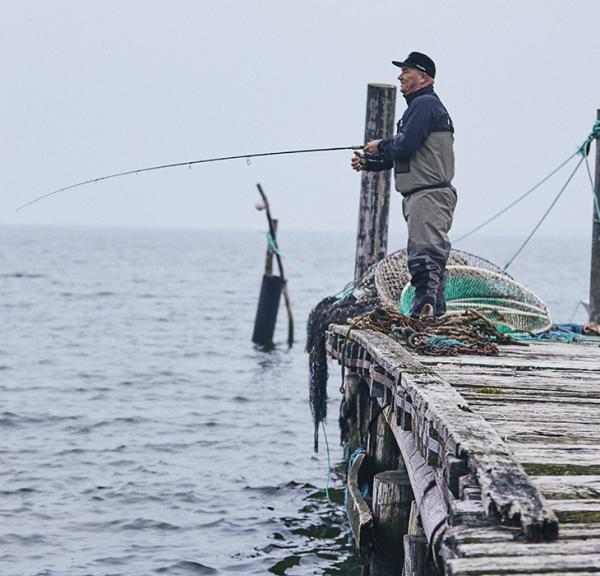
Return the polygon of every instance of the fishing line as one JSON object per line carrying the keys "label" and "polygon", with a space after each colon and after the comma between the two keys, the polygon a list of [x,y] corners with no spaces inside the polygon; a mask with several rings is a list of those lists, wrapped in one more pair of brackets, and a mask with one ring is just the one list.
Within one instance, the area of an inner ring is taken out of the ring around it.
{"label": "fishing line", "polygon": [[119,172],[90,179],[66,186],[39,196],[18,207],[15,211],[19,211],[24,208],[41,200],[62,192],[90,184],[96,183],[102,181],[140,173],[165,169],[187,166],[191,168],[192,165],[214,162],[241,159],[246,159],[249,164],[251,158],[294,154],[324,152],[348,150],[359,150],[363,148],[363,144],[358,146],[353,146],[322,148],[304,149],[291,150],[238,155],[203,159],[184,162],[180,162],[153,166]]}

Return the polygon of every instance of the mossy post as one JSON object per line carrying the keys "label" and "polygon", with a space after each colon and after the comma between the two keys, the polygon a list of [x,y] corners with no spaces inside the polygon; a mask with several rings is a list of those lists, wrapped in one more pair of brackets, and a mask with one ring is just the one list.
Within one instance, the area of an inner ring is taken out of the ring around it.
{"label": "mossy post", "polygon": [[[355,266],[355,280],[359,280],[370,266],[385,257],[387,250],[391,174],[388,170],[381,172],[362,172]],[[376,139],[393,137],[396,93],[396,86],[380,84],[368,84],[367,97],[365,132],[365,143]]]}
{"label": "mossy post", "polygon": [[[590,292],[590,321],[600,323],[600,216],[597,209],[600,205],[600,138],[596,138],[596,154],[595,177],[593,217],[592,242],[591,269]],[[600,108],[597,112],[597,120],[600,120]]]}

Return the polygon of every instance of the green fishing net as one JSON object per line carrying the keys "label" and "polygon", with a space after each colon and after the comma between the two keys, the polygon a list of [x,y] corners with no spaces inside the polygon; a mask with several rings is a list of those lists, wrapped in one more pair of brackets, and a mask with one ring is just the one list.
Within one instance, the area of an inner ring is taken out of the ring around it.
{"label": "green fishing net", "polygon": [[[458,313],[468,309],[475,309],[495,324],[501,332],[520,332],[539,333],[548,330],[553,324],[546,304],[529,290],[514,280],[511,276],[489,261],[462,251],[452,250],[448,263],[445,290],[448,314]],[[410,284],[410,276],[406,264],[406,256],[403,250],[389,256],[378,264],[375,271],[375,284],[382,306],[397,309],[403,314],[409,314],[414,296],[414,289]]]}

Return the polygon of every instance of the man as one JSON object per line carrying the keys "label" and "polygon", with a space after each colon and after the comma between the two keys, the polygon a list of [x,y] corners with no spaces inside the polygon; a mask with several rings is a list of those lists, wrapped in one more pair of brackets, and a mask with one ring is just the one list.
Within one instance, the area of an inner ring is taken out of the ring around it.
{"label": "man", "polygon": [[403,212],[408,228],[407,258],[411,282],[416,291],[411,311],[411,317],[442,316],[446,310],[444,291],[445,269],[451,247],[448,236],[457,199],[456,191],[451,182],[454,175],[453,126],[450,116],[434,91],[433,87],[436,70],[433,60],[424,54],[412,51],[403,62],[392,61],[394,65],[400,67],[400,90],[409,105],[397,125],[397,134],[391,139],[370,141],[364,148],[364,156],[357,152],[351,163],[354,170],[381,171],[394,167],[395,187],[403,196]]}

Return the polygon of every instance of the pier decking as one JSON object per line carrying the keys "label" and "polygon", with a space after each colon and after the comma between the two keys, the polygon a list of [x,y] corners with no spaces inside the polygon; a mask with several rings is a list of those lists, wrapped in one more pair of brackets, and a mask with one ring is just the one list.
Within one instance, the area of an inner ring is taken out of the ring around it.
{"label": "pier decking", "polygon": [[[502,346],[500,356],[429,357],[413,355],[389,337],[371,330],[352,331],[346,326],[331,326],[327,336],[327,352],[345,366],[345,396],[349,401],[361,386],[371,405],[365,425],[365,408],[358,409],[357,428],[370,431],[366,459],[371,459],[375,473],[386,467],[377,462],[391,438],[402,456],[399,466],[407,471],[430,557],[439,571],[451,575],[535,574],[588,574],[600,572],[600,350],[598,346],[549,343],[534,343],[527,346]],[[357,543],[364,554],[376,547],[373,524],[358,490],[350,490],[348,510]],[[388,436],[372,423],[378,418],[383,422]],[[414,559],[408,558],[406,575],[420,573],[410,567]],[[410,540],[404,539],[405,552],[410,556]],[[356,472],[350,475],[350,482],[356,482]]]}

